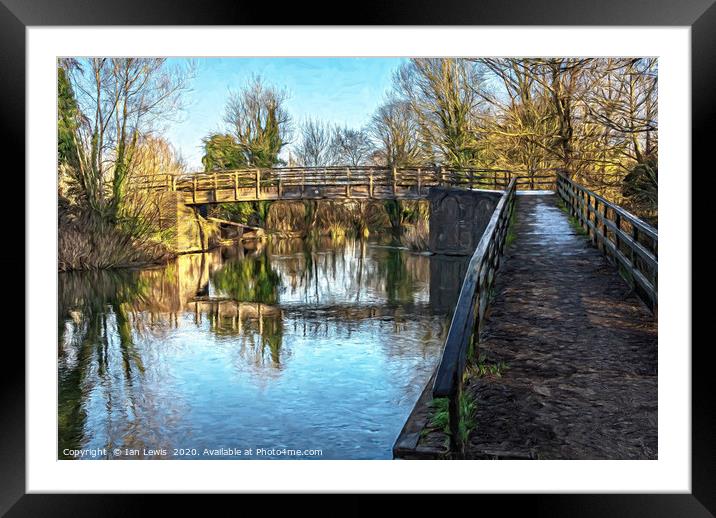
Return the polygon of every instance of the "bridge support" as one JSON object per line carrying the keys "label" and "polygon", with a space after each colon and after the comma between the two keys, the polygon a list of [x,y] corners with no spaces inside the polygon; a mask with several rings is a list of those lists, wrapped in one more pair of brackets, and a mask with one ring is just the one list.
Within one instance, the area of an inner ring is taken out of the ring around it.
{"label": "bridge support", "polygon": [[169,231],[169,246],[177,253],[197,252],[207,250],[215,246],[218,241],[219,235],[218,225],[208,221],[196,210],[186,205],[182,193],[167,191],[158,196],[157,201],[159,216],[159,225],[161,229]]}
{"label": "bridge support", "polygon": [[434,253],[450,255],[472,255],[502,195],[502,191],[474,190],[467,190],[438,187],[432,187],[427,195],[430,202],[429,239],[429,249]]}

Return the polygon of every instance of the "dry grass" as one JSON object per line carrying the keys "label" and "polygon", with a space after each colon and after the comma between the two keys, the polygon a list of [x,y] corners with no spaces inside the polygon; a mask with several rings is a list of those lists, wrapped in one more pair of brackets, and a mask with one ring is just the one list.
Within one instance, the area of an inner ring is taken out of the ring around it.
{"label": "dry grass", "polygon": [[404,231],[400,237],[402,244],[414,251],[424,251],[428,249],[429,229],[429,225],[427,221],[420,219],[414,224],[408,224],[404,225]]}
{"label": "dry grass", "polygon": [[164,262],[174,256],[169,250],[157,237],[148,235],[136,237],[111,224],[99,221],[87,215],[61,213],[59,221],[58,246],[58,267],[59,271],[80,270],[96,270],[120,267],[129,267]]}

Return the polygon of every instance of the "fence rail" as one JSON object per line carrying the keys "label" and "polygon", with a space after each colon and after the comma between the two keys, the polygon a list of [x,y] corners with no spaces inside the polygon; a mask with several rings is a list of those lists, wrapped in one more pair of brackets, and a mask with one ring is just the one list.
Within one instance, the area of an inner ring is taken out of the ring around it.
{"label": "fence rail", "polygon": [[514,209],[517,179],[513,178],[508,184],[470,260],[452,319],[444,347],[442,357],[436,373],[432,394],[434,398],[448,398],[451,451],[460,454],[464,447],[460,431],[461,412],[460,401],[464,371],[467,363],[468,356],[476,356],[480,330],[489,302],[491,289],[499,266],[505,243],[511,216]]}
{"label": "fence rail", "polygon": [[626,277],[634,289],[656,315],[658,300],[657,294],[658,278],[658,235],[657,230],[632,214],[571,180],[560,172],[557,176],[557,193],[565,203],[570,213],[589,235],[593,243],[606,255],[622,267]]}
{"label": "fence rail", "polygon": [[424,198],[430,188],[437,186],[476,189],[505,189],[514,178],[518,189],[556,190],[556,175],[553,170],[541,171],[528,174],[524,172],[494,169],[421,167],[409,168],[392,168],[365,166],[355,167],[343,166],[336,167],[245,169],[187,174],[162,174],[133,177],[132,182],[135,187],[153,191],[173,191],[183,193],[187,204],[197,204],[265,200],[320,199],[409,199]]}

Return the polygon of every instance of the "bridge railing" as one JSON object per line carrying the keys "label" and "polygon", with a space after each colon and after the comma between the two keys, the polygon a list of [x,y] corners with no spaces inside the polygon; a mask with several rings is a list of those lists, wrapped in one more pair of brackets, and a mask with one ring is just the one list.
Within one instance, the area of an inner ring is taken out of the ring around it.
{"label": "bridge railing", "polygon": [[299,167],[243,169],[186,174],[164,174],[132,177],[134,187],[154,191],[176,191],[184,193],[190,203],[224,202],[266,199],[335,198],[360,198],[425,197],[430,187],[438,186],[473,189],[505,189],[514,178],[518,189],[556,189],[556,175],[553,169],[528,172],[497,169],[426,167],[396,168],[373,166],[333,166],[329,167]]}
{"label": "bridge railing", "polygon": [[462,419],[460,402],[465,368],[469,356],[477,357],[480,330],[487,310],[492,288],[504,248],[515,199],[517,179],[513,178],[509,182],[505,191],[498,203],[469,263],[446,339],[441,360],[436,373],[432,394],[434,398],[448,398],[450,437],[450,447],[453,452],[460,454],[465,450],[461,434],[461,424]]}
{"label": "bridge railing", "polygon": [[658,234],[656,229],[627,211],[571,180],[561,172],[557,178],[557,192],[568,208],[569,212],[589,235],[594,245],[621,267],[623,275],[646,304],[656,314],[658,299]]}

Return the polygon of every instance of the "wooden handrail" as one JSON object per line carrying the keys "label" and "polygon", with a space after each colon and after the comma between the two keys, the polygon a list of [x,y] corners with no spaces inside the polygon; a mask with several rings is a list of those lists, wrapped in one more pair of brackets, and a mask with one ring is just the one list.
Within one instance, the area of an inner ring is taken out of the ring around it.
{"label": "wooden handrail", "polygon": [[[474,189],[505,189],[511,180],[516,180],[517,189],[556,189],[556,176],[553,170],[533,171],[532,175],[522,171],[511,171],[503,169],[414,167],[404,168],[395,168],[372,166],[332,166],[320,167],[247,168],[186,174],[140,175],[132,177],[131,182],[140,188],[155,191],[167,190],[186,193],[192,203],[271,199],[296,199],[296,196],[323,197],[318,189],[329,189],[328,197],[360,198],[425,197],[429,188],[439,186]],[[339,188],[334,193],[330,188]]]}
{"label": "wooden handrail", "polygon": [[574,182],[563,173],[557,175],[557,192],[568,208],[569,212],[589,235],[593,243],[609,258],[621,266],[627,274],[627,279],[637,293],[652,311],[656,315],[658,302],[658,233],[656,229],[616,204],[610,202],[601,196]]}
{"label": "wooden handrail", "polygon": [[459,402],[462,391],[462,379],[469,354],[476,355],[480,329],[486,312],[492,287],[504,247],[510,219],[514,208],[517,180],[513,177],[498,203],[470,260],[449,329],[440,363],[437,369],[432,392],[434,398],[449,397],[449,418],[451,450],[459,454],[464,450],[459,431],[459,424],[461,419]]}

